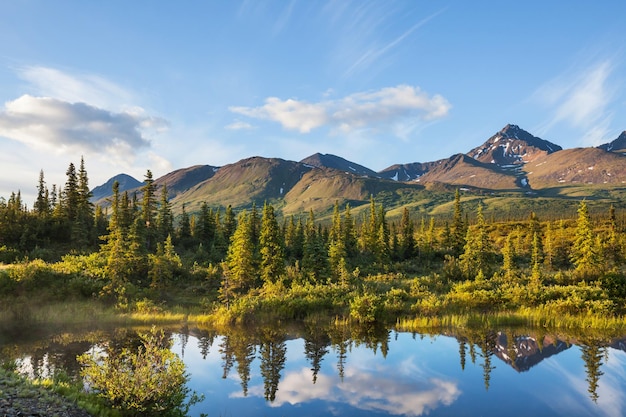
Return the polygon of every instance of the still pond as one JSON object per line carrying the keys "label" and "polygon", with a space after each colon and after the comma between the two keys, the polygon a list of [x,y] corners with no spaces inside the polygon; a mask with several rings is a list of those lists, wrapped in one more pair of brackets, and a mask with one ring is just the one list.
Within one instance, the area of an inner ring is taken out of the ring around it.
{"label": "still pond", "polygon": [[[250,329],[234,329],[226,334],[183,325],[164,329],[174,342],[172,349],[185,361],[190,378],[189,387],[205,398],[191,408],[190,415],[227,416],[486,416],[490,415],[513,416],[626,416],[626,338],[579,337],[521,330],[451,331],[441,334],[415,334],[383,329],[354,330],[347,327],[309,325],[290,329],[265,327]],[[119,328],[113,330],[65,331],[52,334],[32,331],[0,334],[0,353],[4,359],[14,360],[21,371],[32,376],[48,376],[60,371],[73,375],[78,373],[77,355],[99,349],[138,346],[137,329]]]}

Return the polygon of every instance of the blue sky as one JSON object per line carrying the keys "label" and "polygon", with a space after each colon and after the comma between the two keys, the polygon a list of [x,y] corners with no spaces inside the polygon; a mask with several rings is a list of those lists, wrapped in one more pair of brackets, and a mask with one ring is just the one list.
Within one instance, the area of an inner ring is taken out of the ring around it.
{"label": "blue sky", "polygon": [[148,168],[158,177],[174,169],[200,164],[220,166],[251,156],[277,157],[298,161],[316,152],[335,154],[378,171],[393,164],[431,161],[472,149],[510,122],[566,148],[596,145],[615,139],[626,127],[625,1],[608,1],[363,1],[279,0],[273,1],[134,1],[0,0],[0,197],[19,189],[31,206],[39,171],[43,168],[48,185],[64,183],[66,166],[84,156],[92,187],[123,171],[141,180]]}

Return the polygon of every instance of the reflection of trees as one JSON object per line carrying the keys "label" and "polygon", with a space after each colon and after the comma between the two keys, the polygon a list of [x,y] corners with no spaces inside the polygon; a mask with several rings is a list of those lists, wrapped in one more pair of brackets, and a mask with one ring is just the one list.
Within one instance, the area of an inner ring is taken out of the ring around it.
{"label": "reflection of trees", "polygon": [[264,328],[261,333],[261,344],[259,349],[261,362],[261,374],[264,380],[265,396],[265,400],[274,401],[280,378],[280,373],[284,367],[286,356],[286,350],[285,335],[277,330],[268,328]]}
{"label": "reflection of trees", "polygon": [[600,376],[604,374],[600,369],[602,362],[602,358],[606,352],[606,347],[602,347],[596,344],[591,344],[589,345],[581,345],[580,349],[581,349],[582,358],[585,364],[585,368],[587,377],[586,380],[588,383],[588,391],[593,402],[597,402],[599,397],[597,391]]}
{"label": "reflection of trees", "polygon": [[304,347],[306,357],[310,362],[312,367],[311,370],[313,374],[313,384],[315,384],[317,380],[317,375],[320,369],[323,358],[328,352],[328,347],[330,344],[330,338],[327,331],[316,324],[308,324],[305,326]]}
{"label": "reflection of trees", "polygon": [[219,351],[221,355],[223,366],[222,364],[223,371],[222,378],[225,379],[227,378],[231,368],[234,364],[235,359],[233,349],[231,343],[231,339],[229,335],[225,335],[222,340],[219,346]]}
{"label": "reflection of trees", "polygon": [[333,350],[337,353],[337,365],[339,377],[343,382],[346,361],[347,357],[347,353],[351,345],[349,326],[342,324],[338,324],[330,327],[329,334]]}
{"label": "reflection of trees", "polygon": [[243,395],[247,397],[248,389],[248,384],[250,380],[250,363],[254,360],[256,352],[256,346],[250,337],[236,337],[232,342],[233,353],[237,362],[237,370],[240,378]]}
{"label": "reflection of trees", "polygon": [[466,358],[467,342],[465,338],[457,338],[458,344],[459,342],[459,347],[460,365],[462,370],[465,370],[466,360]]}
{"label": "reflection of trees", "polygon": [[203,359],[207,359],[206,358],[217,334],[213,331],[209,332],[203,332],[203,334],[198,337],[198,346]]}
{"label": "reflection of trees", "polygon": [[483,362],[482,369],[483,367],[483,374],[485,389],[488,390],[490,385],[490,378],[491,372],[496,366],[492,366],[491,359],[495,351],[496,341],[497,334],[492,331],[487,331],[484,335],[480,342],[480,347],[482,352]]}

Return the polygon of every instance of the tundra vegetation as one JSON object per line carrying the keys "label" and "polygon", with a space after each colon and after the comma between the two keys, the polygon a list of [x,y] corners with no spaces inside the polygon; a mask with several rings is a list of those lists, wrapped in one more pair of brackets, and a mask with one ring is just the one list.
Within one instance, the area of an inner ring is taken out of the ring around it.
{"label": "tundra vegetation", "polygon": [[[538,328],[593,329],[617,333],[624,330],[626,305],[626,250],[624,213],[610,205],[591,214],[586,200],[580,200],[576,216],[544,219],[532,211],[523,218],[499,218],[493,212],[486,217],[481,199],[472,198],[469,208],[459,190],[449,194],[452,210],[444,216],[415,216],[407,205],[390,221],[383,203],[374,197],[354,215],[352,206],[335,204],[331,217],[319,222],[313,209],[301,215],[282,216],[270,202],[235,212],[232,207],[209,207],[205,202],[198,212],[188,213],[184,206],[176,216],[171,207],[166,186],[157,189],[149,169],[140,193],[121,192],[115,182],[107,209],[91,204],[86,168],[82,159],[78,171],[70,163],[64,187],[47,189],[42,171],[39,180],[37,197],[32,209],[28,209],[18,192],[0,201],[0,300],[0,326],[0,330],[16,321],[108,319],[191,321],[218,327],[239,324],[285,321],[352,323],[389,326],[408,331],[446,327],[530,326]],[[124,375],[103,374],[107,369],[137,373],[133,366],[147,359],[127,353],[103,363],[83,356],[84,374],[111,405],[130,413],[150,410],[158,404],[139,398],[121,398],[114,390],[127,382]],[[177,388],[169,389],[177,411],[188,393],[183,387],[187,377],[177,361],[153,345],[158,335],[146,335],[142,352],[164,362]],[[46,306],[55,306],[55,315],[48,314]]]}
{"label": "tundra vegetation", "polygon": [[0,202],[0,294],[13,302],[2,304],[8,318],[27,314],[33,303],[99,302],[115,307],[119,313],[153,315],[182,312],[207,321],[229,323],[268,319],[301,319],[313,315],[344,318],[363,323],[403,324],[436,323],[446,316],[480,316],[549,326],[622,326],[626,301],[624,215],[611,205],[591,215],[586,201],[581,199],[576,217],[544,220],[532,211],[523,219],[499,219],[493,214],[485,216],[481,200],[471,199],[471,208],[467,208],[459,191],[450,196],[452,211],[447,217],[415,217],[407,206],[393,221],[388,220],[384,205],[372,197],[368,207],[353,214],[353,207],[335,205],[330,220],[319,222],[314,211],[282,218],[270,202],[235,212],[232,207],[216,208],[203,204],[198,212],[173,214],[165,185],[158,190],[148,169],[141,192],[129,194],[114,184],[109,208],[91,204],[87,173],[82,159],[78,170],[70,163],[65,186],[48,190],[41,172],[33,209],[28,209],[17,192]]}

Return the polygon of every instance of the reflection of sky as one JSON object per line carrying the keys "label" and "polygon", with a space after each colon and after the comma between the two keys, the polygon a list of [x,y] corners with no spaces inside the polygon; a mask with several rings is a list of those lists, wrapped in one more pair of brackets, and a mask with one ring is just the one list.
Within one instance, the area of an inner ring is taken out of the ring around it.
{"label": "reflection of sky", "polygon": [[[559,360],[546,360],[545,370],[548,375],[552,374],[551,379],[560,381],[555,386],[552,391],[540,392],[538,398],[550,407],[554,407],[554,411],[561,413],[568,412],[570,415],[620,417],[625,415],[626,407],[626,353],[618,350],[609,349],[608,361],[603,358],[600,370],[604,374],[600,377],[597,392],[599,396],[597,403],[593,403],[589,396],[585,370],[580,352],[576,349],[574,357],[569,361]],[[553,400],[559,398],[558,403]],[[573,364],[577,361],[578,365]]]}
{"label": "reflection of sky", "polygon": [[[191,408],[194,416],[204,413],[229,416],[242,415],[284,416],[347,415],[465,416],[486,415],[519,416],[538,415],[573,416],[622,416],[626,410],[626,353],[611,349],[607,360],[603,360],[598,390],[599,398],[597,404],[592,402],[588,395],[585,370],[579,349],[575,347],[544,360],[527,372],[519,373],[496,357],[492,357],[489,390],[485,388],[480,348],[476,347],[476,362],[472,363],[468,350],[465,369],[461,370],[458,342],[453,338],[443,336],[420,339],[407,334],[391,335],[388,356],[384,359],[379,349],[376,353],[362,345],[349,348],[345,362],[343,381],[339,376],[336,351],[329,347],[314,385],[311,365],[304,355],[304,342],[300,340],[287,340],[287,354],[275,400],[271,403],[264,400],[264,384],[260,372],[260,359],[254,359],[250,367],[251,378],[247,397],[243,396],[235,362],[227,379],[222,379],[222,360],[219,351],[220,337],[215,339],[206,358],[202,359],[196,338],[190,337],[185,350],[185,361],[192,376],[190,388],[206,396],[206,401]],[[173,350],[180,354],[178,343]]]}

